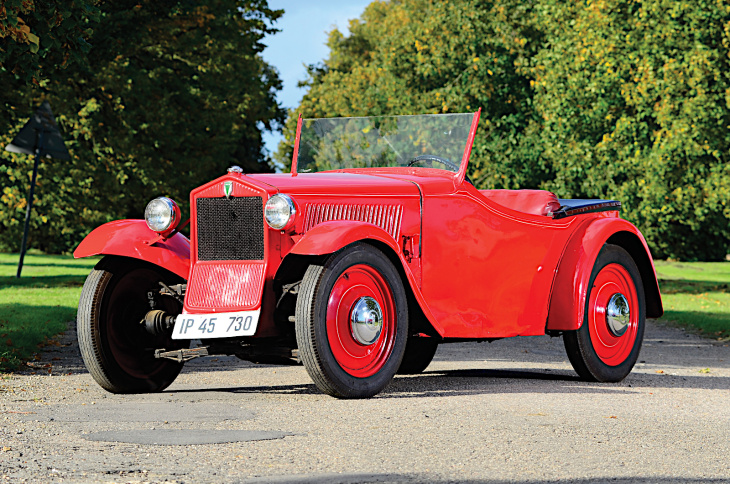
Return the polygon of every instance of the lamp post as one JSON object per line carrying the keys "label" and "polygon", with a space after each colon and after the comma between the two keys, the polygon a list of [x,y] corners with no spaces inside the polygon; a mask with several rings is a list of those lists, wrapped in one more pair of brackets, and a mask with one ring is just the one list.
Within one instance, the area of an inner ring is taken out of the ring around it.
{"label": "lamp post", "polygon": [[17,278],[20,278],[25,254],[29,229],[29,224],[39,163],[41,157],[69,160],[70,157],[52,112],[48,101],[44,101],[19,132],[9,145],[4,148],[8,151],[18,153],[35,155],[34,167],[28,196],[24,230],[17,273]]}

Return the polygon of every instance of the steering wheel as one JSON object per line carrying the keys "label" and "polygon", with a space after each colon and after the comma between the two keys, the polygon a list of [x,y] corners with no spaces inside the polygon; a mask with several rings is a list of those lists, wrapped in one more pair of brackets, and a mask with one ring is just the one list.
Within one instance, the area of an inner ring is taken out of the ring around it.
{"label": "steering wheel", "polygon": [[[434,163],[440,163],[449,168],[453,171],[458,173],[460,168],[459,166],[450,160],[433,155],[429,154],[418,156],[410,160],[407,164],[408,167],[414,166],[423,163],[428,165],[425,167],[433,167]],[[473,185],[473,182],[466,176],[466,181]]]}

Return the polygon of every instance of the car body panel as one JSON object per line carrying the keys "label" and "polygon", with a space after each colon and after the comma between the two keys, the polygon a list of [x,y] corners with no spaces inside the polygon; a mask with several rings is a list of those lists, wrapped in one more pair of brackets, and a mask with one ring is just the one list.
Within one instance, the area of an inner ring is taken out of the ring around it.
{"label": "car body panel", "polygon": [[347,220],[335,220],[317,224],[300,238],[291,249],[290,253],[305,255],[320,255],[333,253],[345,246],[355,242],[366,240],[374,240],[386,244],[396,253],[400,252],[398,245],[392,234],[380,227],[371,223]]}
{"label": "car body panel", "polygon": [[114,255],[128,257],[146,261],[164,268],[184,278],[188,279],[190,268],[190,240],[182,234],[178,233],[167,239],[161,239],[158,234],[150,229],[144,220],[133,220],[120,220],[107,223],[96,228],[81,242],[74,252],[74,257],[79,258],[97,255]]}
{"label": "car body panel", "polygon": [[457,338],[498,338],[511,336],[544,334],[550,290],[554,272],[564,245],[577,224],[575,218],[557,222],[548,217],[521,213],[492,202],[477,191],[470,188],[451,194],[424,194],[423,261],[423,293],[435,317],[444,329],[442,336]]}
{"label": "car body panel", "polygon": [[[602,217],[596,214],[573,217],[585,219],[573,236],[566,244],[555,277],[551,298],[547,326],[547,330],[574,330],[580,328],[584,319],[586,299],[591,273],[599,252],[606,243],[617,243],[621,245],[621,233],[634,238],[641,243],[625,247],[631,254],[641,271],[647,302],[647,317],[661,317],[663,312],[658,284],[650,252],[645,240],[637,228],[628,221],[615,217]],[[650,264],[651,271],[641,270],[641,262]]]}

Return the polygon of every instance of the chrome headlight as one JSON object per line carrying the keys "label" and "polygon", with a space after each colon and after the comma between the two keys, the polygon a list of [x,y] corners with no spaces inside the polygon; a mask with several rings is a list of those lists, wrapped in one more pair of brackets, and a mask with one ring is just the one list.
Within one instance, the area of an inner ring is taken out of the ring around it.
{"label": "chrome headlight", "polygon": [[171,199],[166,197],[159,197],[149,202],[145,210],[145,220],[149,228],[154,231],[162,234],[172,232],[180,221],[180,210],[176,203]]}
{"label": "chrome headlight", "polygon": [[296,209],[292,199],[288,195],[278,194],[271,197],[267,202],[264,210],[265,214],[265,218],[269,226],[277,230],[282,230],[288,227],[295,218]]}

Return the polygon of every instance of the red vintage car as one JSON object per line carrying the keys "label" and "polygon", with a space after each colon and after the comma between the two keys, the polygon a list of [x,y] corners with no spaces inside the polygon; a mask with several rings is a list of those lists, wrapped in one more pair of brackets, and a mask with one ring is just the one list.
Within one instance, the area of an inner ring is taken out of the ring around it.
{"label": "red vintage car", "polygon": [[73,254],[77,257],[104,255],[84,284],[78,311],[78,337],[83,359],[93,378],[105,389],[114,393],[159,392],[173,382],[186,360],[201,356],[226,354],[257,362],[301,361],[320,391],[341,398],[371,397],[381,391],[397,373],[419,373],[429,365],[439,344],[532,335],[562,335],[572,367],[585,380],[611,382],[623,380],[638,360],[646,318],[662,316],[662,302],[649,249],[637,227],[619,217],[620,202],[607,200],[567,200],[543,190],[478,190],[465,175],[479,117],[478,113],[299,120],[290,174],[243,174],[238,167],[191,192],[191,240],[179,233],[181,212],[173,200],[161,196],[148,204],[144,220],[123,220],[102,225],[86,237]]}

